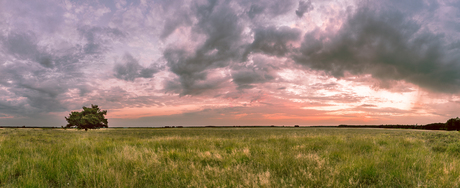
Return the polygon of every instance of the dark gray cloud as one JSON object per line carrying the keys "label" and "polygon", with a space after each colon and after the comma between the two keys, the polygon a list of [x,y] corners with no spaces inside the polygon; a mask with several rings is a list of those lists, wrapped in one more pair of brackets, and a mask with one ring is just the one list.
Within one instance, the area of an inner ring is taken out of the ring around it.
{"label": "dark gray cloud", "polygon": [[47,68],[54,68],[54,62],[53,57],[42,49],[37,45],[37,40],[34,34],[30,32],[26,33],[18,32],[20,33],[10,33],[1,41],[2,45],[8,53],[18,59],[35,61],[36,62]]}
{"label": "dark gray cloud", "polygon": [[[50,112],[59,112],[68,110],[69,105],[66,101],[73,100],[64,94],[72,90],[77,90],[80,98],[95,89],[88,81],[95,75],[84,72],[84,69],[89,66],[97,66],[94,60],[110,47],[106,46],[111,41],[124,36],[116,30],[108,28],[88,27],[81,27],[78,30],[81,37],[86,39],[84,45],[77,45],[69,43],[65,41],[60,41],[66,48],[59,48],[59,45],[55,46],[48,45],[46,38],[42,34],[31,31],[24,32],[16,30],[12,30],[4,35],[0,35],[0,51],[5,53],[0,58],[0,76],[0,84],[6,91],[4,100],[0,100],[1,105],[12,110],[2,110],[2,113],[13,114],[19,116],[34,116]],[[142,70],[141,75],[148,76],[151,72]],[[14,98],[13,102],[7,101]]]}
{"label": "dark gray cloud", "polygon": [[295,8],[296,1],[294,0],[278,1],[274,0],[276,1],[270,1],[267,3],[268,2],[263,3],[267,6],[268,10],[268,14],[275,16],[277,16],[285,14],[291,11]]}
{"label": "dark gray cloud", "polygon": [[323,70],[337,77],[343,77],[345,71],[355,74],[371,74],[375,78],[385,80],[404,80],[434,91],[447,92],[456,92],[460,90],[460,65],[457,54],[460,49],[447,49],[445,44],[449,42],[442,35],[434,34],[427,30],[422,29],[420,24],[398,11],[378,11],[364,7],[349,17],[347,21],[338,32],[333,35],[322,34],[317,31],[306,33],[298,55],[293,56],[296,62],[318,70]]}
{"label": "dark gray cloud", "polygon": [[[294,47],[289,43],[300,40],[301,31],[295,28],[283,27],[278,28],[274,26],[266,27],[261,26],[253,30],[254,35],[254,39],[250,45],[245,39],[243,32],[244,26],[241,20],[242,18],[236,14],[232,7],[227,2],[209,1],[205,4],[197,5],[194,10],[194,14],[199,21],[191,27],[196,34],[203,34],[207,37],[203,44],[194,50],[184,49],[177,47],[170,47],[164,51],[164,56],[171,71],[179,76],[179,80],[182,87],[181,95],[193,95],[200,94],[207,90],[217,89],[222,82],[210,81],[207,76],[209,70],[216,68],[229,66],[234,63],[247,61],[247,56],[251,53],[261,53],[281,57],[287,55]],[[243,73],[233,72],[233,81],[237,84],[239,89],[254,87],[249,83],[262,83],[273,79],[273,75],[267,74],[261,75],[251,70]],[[248,4],[251,8],[252,13],[261,13],[266,11],[272,15],[278,15],[283,14],[292,8],[289,2],[283,3],[282,7],[278,2],[268,2],[268,4]],[[177,91],[177,82],[168,82],[167,88]],[[254,74],[248,74],[252,71]]]}
{"label": "dark gray cloud", "polygon": [[[207,82],[207,71],[215,68],[228,66],[238,61],[242,62],[246,61],[249,54],[261,53],[273,56],[293,58],[296,62],[317,70],[323,70],[338,78],[343,77],[345,72],[357,75],[369,74],[385,83],[391,83],[391,80],[404,80],[429,89],[444,92],[455,92],[459,90],[459,80],[456,75],[459,66],[456,60],[458,49],[455,45],[446,46],[446,38],[441,34],[434,33],[412,18],[413,14],[418,14],[429,7],[428,12],[436,10],[436,3],[427,4],[418,2],[406,13],[392,7],[398,3],[378,3],[373,6],[361,5],[355,12],[348,15],[341,29],[337,32],[322,32],[315,30],[305,34],[301,48],[295,50],[292,44],[299,41],[302,31],[296,28],[255,25],[252,30],[254,38],[252,44],[247,44],[243,35],[243,17],[237,16],[233,8],[224,2],[214,1],[208,1],[207,3],[196,5],[194,14],[198,20],[192,27],[194,32],[204,34],[207,38],[204,44],[193,50],[174,47],[164,50],[164,56],[168,63],[170,70],[178,76],[182,87],[181,95],[198,94],[204,93],[200,88],[210,90],[218,86],[207,83],[205,87],[194,85],[199,82]],[[293,9],[291,1],[282,5],[276,2],[253,2],[239,2],[243,7],[247,7],[246,12],[251,19],[261,15],[282,15]],[[232,73],[233,80],[239,89],[253,87],[252,83],[261,83],[273,79],[247,70]],[[305,13],[313,9],[312,1],[300,1],[296,13],[300,18]],[[403,4],[397,6],[409,8],[407,4]],[[245,49],[243,54],[241,49]]]}
{"label": "dark gray cloud", "polygon": [[167,18],[164,27],[160,36],[160,38],[164,39],[165,38],[169,36],[170,34],[176,30],[176,28],[182,25],[189,25],[193,22],[192,21],[189,15],[184,12],[178,11],[177,10],[177,15]]}
{"label": "dark gray cloud", "polygon": [[299,29],[286,27],[282,27],[278,28],[272,26],[265,28],[258,28],[254,30],[254,40],[251,46],[251,50],[254,52],[261,52],[266,54],[273,55],[281,57],[286,55],[287,53],[291,51],[293,47],[288,42],[294,42],[300,40],[300,36],[301,32]]}
{"label": "dark gray cloud", "polygon": [[29,115],[37,113],[41,113],[61,111],[67,108],[58,100],[60,94],[64,93],[70,87],[78,87],[78,85],[68,86],[65,84],[73,84],[72,81],[60,81],[66,77],[54,72],[39,66],[31,64],[17,64],[15,65],[8,65],[3,67],[4,69],[0,70],[0,74],[4,75],[0,84],[7,88],[8,92],[5,97],[14,99],[14,103],[9,102],[8,100],[4,101],[8,104],[10,109],[15,109],[15,112],[20,111],[22,115]]}
{"label": "dark gray cloud", "polygon": [[262,14],[265,9],[265,7],[255,4],[253,4],[253,6],[252,4],[247,12],[248,17],[252,19],[257,16],[257,15]]}
{"label": "dark gray cloud", "polygon": [[87,55],[100,54],[105,51],[108,50],[109,46],[103,45],[110,41],[114,39],[120,39],[125,37],[125,34],[121,31],[119,29],[107,27],[98,27],[86,26],[82,26],[78,28],[78,30],[81,36],[86,40],[86,44],[83,47],[83,52]]}
{"label": "dark gray cloud", "polygon": [[312,1],[299,1],[299,3],[298,10],[295,11],[296,15],[300,18],[303,17],[304,14],[309,12],[313,10],[314,8],[311,2]]}
{"label": "dark gray cloud", "polygon": [[3,36],[0,47],[6,51],[12,56],[5,57],[2,69],[0,69],[1,78],[0,84],[7,88],[8,91],[7,96],[12,98],[21,99],[15,103],[8,102],[10,108],[28,115],[41,111],[48,112],[60,111],[66,108],[57,100],[58,95],[66,91],[68,87],[78,87],[78,85],[66,86],[66,82],[70,84],[67,80],[60,80],[67,77],[59,71],[66,71],[65,67],[57,61],[67,58],[55,56],[46,52],[37,44],[38,40],[34,33],[10,32],[7,36]]}
{"label": "dark gray cloud", "polygon": [[16,56],[16,57],[27,56],[34,56],[34,54],[38,53],[36,42],[35,40],[36,40],[32,33],[10,33],[2,42],[4,47],[9,53]]}
{"label": "dark gray cloud", "polygon": [[259,16],[263,17],[272,18],[282,15],[284,15],[289,12],[293,10],[295,8],[296,2],[295,0],[277,1],[273,1],[269,0],[269,1],[262,0],[244,1],[244,0],[239,2],[240,6],[246,7],[246,12],[247,16],[251,19],[257,18]]}
{"label": "dark gray cloud", "polygon": [[154,64],[153,65],[152,63],[150,67],[144,67],[139,64],[138,60],[134,58],[131,54],[127,53],[124,56],[121,64],[116,64],[114,68],[115,75],[114,73],[114,75],[116,78],[128,81],[133,81],[137,78],[152,78],[154,73],[158,72],[158,68],[154,67],[153,68]]}
{"label": "dark gray cloud", "polygon": [[257,84],[260,84],[273,81],[277,77],[276,72],[278,64],[275,63],[267,58],[256,56],[251,64],[245,65],[235,65],[232,69],[232,74],[233,83],[237,85],[237,89],[250,89],[256,87]]}
{"label": "dark gray cloud", "polygon": [[182,86],[180,82],[179,78],[171,78],[167,80],[166,80],[162,83],[164,88],[163,87],[163,92],[168,93],[181,93],[182,91]]}
{"label": "dark gray cloud", "polygon": [[242,39],[243,25],[239,23],[239,19],[234,10],[225,3],[220,4],[216,1],[208,1],[208,3],[203,5],[196,5],[195,11],[198,21],[193,27],[193,31],[199,34],[203,34],[207,37],[202,45],[190,53],[187,50],[175,47],[168,48],[164,53],[164,57],[167,61],[167,64],[172,72],[179,76],[179,79],[182,86],[182,90],[181,95],[192,95],[199,94],[206,90],[217,88],[220,82],[211,81],[207,80],[207,74],[206,70],[215,68],[228,66],[230,61],[240,61],[244,50],[241,40]]}
{"label": "dark gray cloud", "polygon": [[274,77],[273,76],[269,74],[265,74],[264,71],[249,70],[245,70],[243,71],[236,71],[232,74],[233,80],[234,83],[238,85],[238,89],[249,89],[254,88],[256,83],[263,83],[268,82],[274,79]]}
{"label": "dark gray cloud", "polygon": [[384,10],[395,10],[406,13],[408,16],[412,16],[420,12],[431,12],[439,8],[439,2],[437,1],[428,1],[408,0],[404,1],[394,0],[389,0],[385,1],[379,1],[374,3],[376,4],[368,4],[363,6],[371,6]]}
{"label": "dark gray cloud", "polygon": [[187,4],[182,1],[160,1],[162,9],[165,13],[166,19],[165,19],[163,28],[161,32],[160,37],[161,39],[165,39],[167,37],[177,29],[178,27],[183,26],[190,26],[192,23],[192,16],[193,16]]}

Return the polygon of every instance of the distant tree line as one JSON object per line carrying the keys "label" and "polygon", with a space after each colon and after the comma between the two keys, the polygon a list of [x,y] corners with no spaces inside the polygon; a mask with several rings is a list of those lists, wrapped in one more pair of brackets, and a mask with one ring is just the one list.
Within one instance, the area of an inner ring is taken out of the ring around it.
{"label": "distant tree line", "polygon": [[353,127],[360,128],[391,128],[410,129],[414,129],[435,130],[444,130],[451,131],[455,130],[459,131],[460,129],[460,120],[457,116],[457,118],[453,118],[449,119],[446,123],[434,123],[423,125],[398,125],[400,124],[394,125],[344,125],[339,125],[339,127],[348,127],[355,128]]}

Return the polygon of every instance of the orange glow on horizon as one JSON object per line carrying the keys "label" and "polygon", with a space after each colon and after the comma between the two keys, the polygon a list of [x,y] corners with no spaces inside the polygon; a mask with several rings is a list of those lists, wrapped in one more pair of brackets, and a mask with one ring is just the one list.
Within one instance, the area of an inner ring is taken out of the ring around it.
{"label": "orange glow on horizon", "polygon": [[107,118],[113,118],[134,119],[143,117],[158,116],[164,116],[183,113],[187,112],[192,111],[198,110],[201,107],[194,105],[182,105],[178,106],[174,106],[152,107],[131,108],[113,109],[109,111],[111,112],[107,114]]}

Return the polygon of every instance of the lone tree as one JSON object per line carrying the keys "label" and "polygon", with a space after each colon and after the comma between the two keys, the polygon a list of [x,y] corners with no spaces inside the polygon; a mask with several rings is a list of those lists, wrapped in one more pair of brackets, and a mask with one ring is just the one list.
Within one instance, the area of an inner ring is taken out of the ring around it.
{"label": "lone tree", "polygon": [[98,105],[92,105],[91,103],[91,108],[90,108],[83,106],[83,111],[79,112],[70,112],[69,117],[65,117],[65,118],[68,123],[65,128],[75,127],[79,129],[85,129],[86,132],[88,128],[89,129],[104,128],[108,128],[108,120],[103,116],[107,114],[107,110],[103,110],[99,109]]}

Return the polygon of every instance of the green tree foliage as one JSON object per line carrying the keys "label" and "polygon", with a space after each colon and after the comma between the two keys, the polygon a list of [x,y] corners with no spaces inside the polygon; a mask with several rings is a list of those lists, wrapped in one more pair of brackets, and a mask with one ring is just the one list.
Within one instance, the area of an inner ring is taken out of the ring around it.
{"label": "green tree foliage", "polygon": [[460,120],[457,116],[457,118],[453,118],[449,119],[446,123],[446,129],[449,130],[460,130]]}
{"label": "green tree foliage", "polygon": [[87,130],[87,129],[106,128],[108,127],[108,120],[103,116],[107,114],[107,110],[103,110],[99,109],[98,105],[91,105],[91,108],[90,108],[83,106],[83,111],[79,112],[70,112],[69,117],[65,117],[68,123],[66,126],[67,128],[74,127]]}

